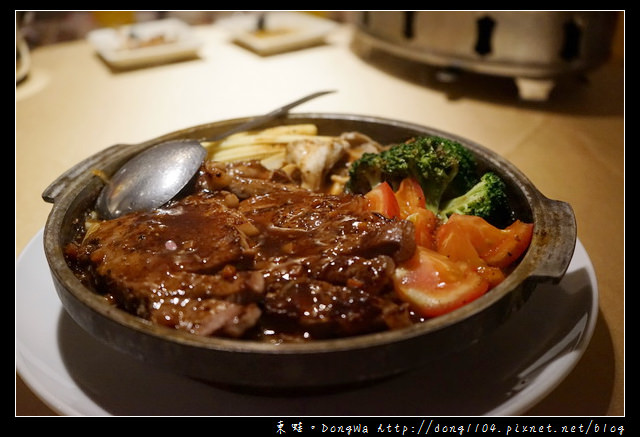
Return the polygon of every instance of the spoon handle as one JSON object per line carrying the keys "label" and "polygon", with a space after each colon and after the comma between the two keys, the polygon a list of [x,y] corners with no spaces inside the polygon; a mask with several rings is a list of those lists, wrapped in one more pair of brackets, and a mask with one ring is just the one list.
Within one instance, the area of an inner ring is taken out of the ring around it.
{"label": "spoon handle", "polygon": [[253,118],[246,122],[213,137],[202,140],[209,142],[218,141],[231,135],[240,132],[252,129],[278,117],[287,113],[291,109],[301,104],[320,96],[335,92],[333,89],[328,91],[322,91],[311,94],[276,109],[264,115]]}

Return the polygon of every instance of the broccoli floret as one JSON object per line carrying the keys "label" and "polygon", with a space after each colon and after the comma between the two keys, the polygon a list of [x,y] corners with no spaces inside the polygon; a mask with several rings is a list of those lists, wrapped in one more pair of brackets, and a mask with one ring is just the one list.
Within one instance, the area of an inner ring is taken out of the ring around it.
{"label": "broccoli floret", "polygon": [[443,194],[443,199],[448,199],[459,196],[469,190],[479,181],[476,161],[474,156],[469,149],[457,142],[452,140],[435,137],[431,137],[438,141],[437,147],[441,148],[449,155],[453,157],[458,163],[457,171],[455,176]]}
{"label": "broccoli floret", "polygon": [[492,172],[486,172],[475,185],[462,195],[444,202],[440,210],[439,215],[441,219],[447,220],[453,213],[479,216],[487,220],[494,220],[503,217],[508,209],[508,203],[506,191],[506,186],[502,179],[496,174]]}
{"label": "broccoli floret", "polygon": [[349,172],[350,176],[345,189],[350,192],[363,194],[367,192],[376,185],[383,181],[383,170],[384,166],[382,155],[378,153],[364,153],[360,158],[351,164]]}
{"label": "broccoli floret", "polygon": [[400,181],[409,174],[409,161],[402,154],[400,149],[395,146],[379,153],[365,153],[357,160],[352,163],[349,170],[349,179],[345,187],[347,192],[364,194],[380,183],[387,181],[394,187],[396,181]]}
{"label": "broccoli floret", "polygon": [[412,174],[418,181],[422,188],[425,198],[426,207],[437,214],[442,199],[449,186],[456,177],[458,173],[459,163],[456,157],[443,148],[439,147],[435,147],[426,139],[420,139],[416,141],[424,152],[414,162],[414,168]]}
{"label": "broccoli floret", "polygon": [[457,142],[436,136],[426,136],[412,139],[403,143],[394,145],[378,154],[365,154],[351,165],[349,173],[350,177],[346,187],[348,192],[364,194],[380,182],[387,182],[396,190],[401,181],[408,177],[413,177],[419,182],[424,192],[427,208],[437,214],[442,200],[461,195],[477,182],[476,164],[475,159],[470,151]]}

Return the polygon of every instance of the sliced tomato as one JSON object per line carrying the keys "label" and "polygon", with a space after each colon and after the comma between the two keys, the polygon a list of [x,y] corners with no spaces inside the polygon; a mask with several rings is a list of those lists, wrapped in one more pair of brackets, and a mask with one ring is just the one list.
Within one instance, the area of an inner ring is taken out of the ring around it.
{"label": "sliced tomato", "polygon": [[452,223],[447,222],[444,230],[440,230],[444,225],[439,228],[437,234],[435,241],[436,250],[440,253],[455,261],[463,261],[470,265],[479,274],[489,282],[492,288],[497,285],[505,278],[503,271],[497,267],[489,266],[485,260],[481,258],[476,248],[472,243],[465,229],[461,224],[459,220],[454,220]]}
{"label": "sliced tomato", "polygon": [[405,218],[414,224],[415,232],[415,240],[417,245],[423,246],[431,249],[435,249],[435,234],[438,223],[438,221],[435,215],[432,211],[422,208],[420,208]]}
{"label": "sliced tomato", "polygon": [[417,180],[413,178],[406,178],[401,181],[398,189],[395,193],[399,207],[400,217],[414,223],[416,244],[433,249],[435,248],[435,232],[438,222],[437,218],[433,212],[425,208],[425,197],[422,188]]}
{"label": "sliced tomato", "polygon": [[533,225],[517,220],[505,229],[495,227],[482,218],[476,216],[453,214],[447,222],[439,227],[436,233],[436,248],[442,253],[455,259],[464,259],[477,266],[481,264],[478,258],[489,266],[504,269],[520,258],[529,246],[533,233]]}
{"label": "sliced tomato", "polygon": [[470,237],[461,223],[457,220],[451,220],[438,228],[436,235],[436,250],[440,253],[448,257],[453,260],[460,261],[465,261],[474,267],[486,266],[486,262],[480,257],[476,248],[471,241]]}
{"label": "sliced tomato", "polygon": [[400,213],[398,202],[392,189],[387,182],[384,182],[379,184],[367,193],[366,192],[365,197],[368,201],[370,210],[378,213],[390,218],[394,218],[399,217]]}
{"label": "sliced tomato", "polygon": [[520,221],[516,221],[502,231],[509,236],[502,241],[502,242],[488,252],[481,254],[488,264],[498,267],[503,268],[507,267],[519,259],[526,251],[531,242],[533,234],[533,224],[527,223]]}
{"label": "sliced tomato", "polygon": [[485,294],[490,287],[489,283],[466,263],[454,261],[435,251],[427,248],[418,246],[413,257],[396,268],[394,275],[394,286],[399,296],[411,304],[417,312],[426,317],[435,317],[449,312],[461,307]]}
{"label": "sliced tomato", "polygon": [[425,197],[422,189],[418,181],[413,178],[404,178],[401,182],[395,194],[399,205],[401,218],[406,218],[416,212],[425,208]]}
{"label": "sliced tomato", "polygon": [[484,266],[480,266],[475,269],[476,273],[478,274],[490,284],[490,288],[493,288],[499,284],[505,279],[506,275],[502,269],[486,265]]}

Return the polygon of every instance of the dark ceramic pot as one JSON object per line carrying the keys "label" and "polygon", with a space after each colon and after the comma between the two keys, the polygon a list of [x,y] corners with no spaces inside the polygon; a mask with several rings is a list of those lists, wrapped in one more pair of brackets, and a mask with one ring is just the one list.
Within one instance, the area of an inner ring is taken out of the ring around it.
{"label": "dark ceramic pot", "polygon": [[576,224],[572,209],[567,203],[545,198],[517,168],[490,150],[463,138],[430,128],[398,121],[365,116],[338,114],[290,114],[270,124],[314,123],[323,135],[335,135],[348,131],[361,132],[384,144],[401,141],[416,135],[437,135],[460,141],[476,155],[481,169],[493,169],[507,181],[511,201],[517,217],[535,224],[533,239],[527,252],[513,272],[499,285],[480,298],[456,311],[404,329],[341,339],[316,341],[303,344],[268,344],[250,341],[202,337],[156,325],[114,307],[101,296],[83,286],[65,262],[63,248],[72,238],[77,224],[86,210],[92,207],[103,184],[93,171],[97,169],[110,176],[127,160],[145,148],[166,140],[187,138],[194,139],[208,138],[248,119],[237,119],[202,125],[172,133],[137,145],[116,145],[102,151],[75,166],[48,187],[43,194],[44,200],[53,204],[44,231],[44,248],[55,287],[65,309],[80,326],[108,345],[148,363],[194,378],[223,385],[256,389],[305,389],[364,383],[413,369],[433,359],[468,346],[511,317],[515,317],[539,283],[549,281],[557,282],[562,278],[571,260],[576,242]]}

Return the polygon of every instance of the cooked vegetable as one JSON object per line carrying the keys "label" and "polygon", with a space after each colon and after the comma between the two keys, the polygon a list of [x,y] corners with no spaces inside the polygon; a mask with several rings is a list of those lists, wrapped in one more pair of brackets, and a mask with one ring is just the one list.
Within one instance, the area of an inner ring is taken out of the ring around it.
{"label": "cooked vegetable", "polygon": [[382,152],[380,153],[366,153],[360,158],[352,163],[349,170],[349,179],[346,184],[345,191],[353,193],[364,194],[368,192],[379,184],[386,181],[386,174],[388,166],[386,162],[387,153]]}
{"label": "cooked vegetable", "polygon": [[397,198],[401,213],[401,218],[406,218],[417,211],[425,208],[425,197],[421,187],[417,180],[413,178],[407,178],[402,180],[397,191],[395,193],[395,197]]}
{"label": "cooked vegetable", "polygon": [[376,212],[388,218],[397,218],[400,214],[400,210],[398,202],[392,189],[386,182],[379,184],[365,195],[369,206],[369,210]]}
{"label": "cooked vegetable", "polygon": [[478,183],[462,195],[449,200],[443,203],[439,212],[439,217],[445,221],[453,214],[474,215],[488,220],[500,218],[506,214],[508,210],[508,200],[506,192],[506,186],[502,179],[494,172],[488,172],[483,174]]}
{"label": "cooked vegetable", "polygon": [[416,244],[426,247],[434,248],[434,235],[438,220],[434,213],[425,207],[425,197],[421,187],[417,180],[413,178],[406,178],[401,182],[399,187],[395,194],[399,207],[399,216],[413,223],[415,230],[415,234]]}
{"label": "cooked vegetable", "polygon": [[438,218],[429,210],[422,208],[423,209],[418,209],[405,219],[413,223],[415,231],[415,240],[417,245],[429,248],[435,248],[435,234],[438,224]]}
{"label": "cooked vegetable", "polygon": [[417,312],[426,317],[434,317],[442,315],[459,308],[485,294],[489,288],[489,283],[463,262],[453,260],[433,250],[418,246],[414,255],[411,259],[400,264],[394,272],[394,285],[398,294],[412,305]]}
{"label": "cooked vegetable", "polygon": [[436,239],[438,251],[454,259],[471,259],[467,254],[463,254],[459,248],[466,243],[475,250],[475,256],[479,257],[486,265],[506,269],[519,259],[526,250],[531,242],[533,231],[533,224],[527,223],[517,220],[502,230],[479,217],[453,214],[447,222],[439,227],[436,234]]}
{"label": "cooked vegetable", "polygon": [[437,214],[442,200],[461,195],[477,183],[476,162],[470,151],[455,141],[435,136],[415,138],[400,144],[395,145],[377,154],[365,154],[351,165],[349,174],[350,178],[346,187],[347,191],[354,193],[366,193],[380,182],[388,182],[394,189],[398,188],[401,181],[410,177],[418,181],[425,196],[426,208]]}
{"label": "cooked vegetable", "polygon": [[[408,302],[417,312],[426,317],[435,317],[456,309],[479,297],[503,281],[508,271],[527,249],[532,239],[533,225],[516,220],[504,229],[495,226],[480,216],[451,213],[447,220],[442,220],[426,207],[425,197],[419,184],[414,178],[407,178],[401,181],[395,194],[387,182],[380,183],[367,193],[364,197],[377,200],[369,202],[370,208],[390,218],[404,219],[413,223],[417,248],[413,258],[398,265],[394,273],[394,286],[399,296]],[[491,173],[483,178],[488,185],[498,183]]]}
{"label": "cooked vegetable", "polygon": [[533,225],[517,221],[504,229],[495,227],[482,218],[475,216],[453,214],[446,223],[439,226],[436,233],[434,250],[419,244],[413,258],[398,265],[394,274],[394,285],[397,293],[425,317],[434,317],[454,310],[478,298],[504,280],[508,269],[523,255],[532,240]]}

